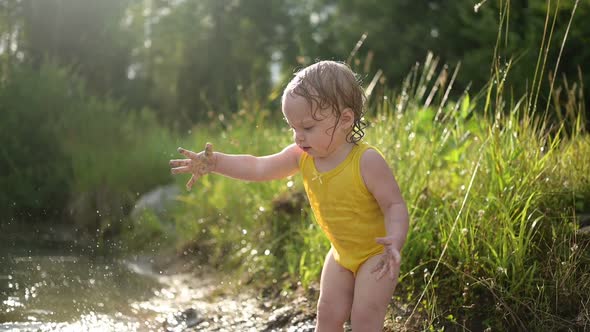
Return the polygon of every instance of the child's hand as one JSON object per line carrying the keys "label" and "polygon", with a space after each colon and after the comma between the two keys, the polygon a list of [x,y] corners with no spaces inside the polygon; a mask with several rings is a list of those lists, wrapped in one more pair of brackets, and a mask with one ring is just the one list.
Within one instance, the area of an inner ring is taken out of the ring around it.
{"label": "child's hand", "polygon": [[384,246],[384,253],[381,260],[371,272],[373,273],[378,272],[377,277],[378,280],[387,275],[391,280],[395,280],[396,272],[400,271],[398,270],[401,263],[401,255],[398,249],[394,245],[394,237],[383,237],[381,238],[377,238],[376,242]]}
{"label": "child's hand", "polygon": [[170,160],[169,165],[172,167],[171,172],[172,174],[191,173],[192,175],[186,185],[187,190],[191,190],[194,183],[198,178],[205,174],[212,172],[214,169],[216,160],[213,153],[212,145],[211,143],[207,143],[204,151],[198,153],[178,147],[178,152],[179,152],[190,159],[180,159]]}

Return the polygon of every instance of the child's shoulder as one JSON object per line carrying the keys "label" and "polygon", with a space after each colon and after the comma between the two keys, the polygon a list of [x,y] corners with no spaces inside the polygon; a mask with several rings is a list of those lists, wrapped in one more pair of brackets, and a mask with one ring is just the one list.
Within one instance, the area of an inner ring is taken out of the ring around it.
{"label": "child's shoulder", "polygon": [[362,150],[360,160],[361,170],[365,171],[370,172],[376,168],[382,167],[383,165],[387,166],[387,162],[382,152],[377,148],[373,146],[366,143],[361,143]]}
{"label": "child's shoulder", "polygon": [[305,154],[306,156],[306,153],[298,146],[294,143],[293,143],[284,148],[283,152],[289,155],[296,160],[297,165],[301,166],[302,159]]}
{"label": "child's shoulder", "polygon": [[[377,148],[370,148],[365,150],[360,161],[360,173],[369,191],[373,193],[391,189],[391,188],[395,187],[395,181],[392,170],[383,154]],[[388,188],[390,189],[383,189]]]}
{"label": "child's shoulder", "polygon": [[383,154],[379,148],[375,146],[365,142],[359,142],[358,145],[360,149],[362,156],[361,158],[365,158],[365,156],[369,156],[366,158],[375,158],[379,155],[382,159],[386,159],[385,158]]}

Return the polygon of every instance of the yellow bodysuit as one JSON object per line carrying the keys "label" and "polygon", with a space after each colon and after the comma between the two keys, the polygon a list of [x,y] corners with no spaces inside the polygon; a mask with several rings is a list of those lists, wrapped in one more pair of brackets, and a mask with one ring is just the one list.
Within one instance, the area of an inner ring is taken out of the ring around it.
{"label": "yellow bodysuit", "polygon": [[367,149],[373,149],[380,152],[370,145],[363,143],[356,144],[345,160],[333,169],[322,173],[317,171],[313,158],[306,153],[302,154],[299,165],[303,180],[304,187],[317,222],[330,241],[333,249],[333,256],[338,263],[355,274],[362,263],[371,257],[383,252],[383,246],[375,242],[375,238],[386,236],[383,214],[376,200],[366,187],[360,171],[360,158]]}

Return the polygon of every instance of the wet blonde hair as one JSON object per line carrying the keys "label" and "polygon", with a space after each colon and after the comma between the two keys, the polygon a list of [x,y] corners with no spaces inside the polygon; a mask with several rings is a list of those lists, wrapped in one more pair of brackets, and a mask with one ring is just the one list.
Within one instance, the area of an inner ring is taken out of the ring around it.
{"label": "wet blonde hair", "polygon": [[363,121],[365,96],[359,80],[353,71],[344,63],[333,61],[321,61],[302,69],[295,73],[295,77],[289,82],[283,93],[282,99],[283,105],[287,95],[304,97],[310,105],[312,110],[312,117],[317,120],[318,118],[317,113],[326,110],[331,110],[336,119],[336,123],[338,123],[343,110],[350,107],[354,114],[354,121],[352,129],[347,137],[347,141],[355,144],[361,140],[364,135],[364,129],[367,124]]}

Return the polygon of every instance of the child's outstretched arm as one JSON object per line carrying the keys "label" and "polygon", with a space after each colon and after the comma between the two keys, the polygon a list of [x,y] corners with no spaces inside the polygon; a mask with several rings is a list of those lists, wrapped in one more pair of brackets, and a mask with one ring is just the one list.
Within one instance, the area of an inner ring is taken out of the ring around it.
{"label": "child's outstretched arm", "polygon": [[212,172],[233,178],[250,181],[264,181],[282,178],[296,173],[298,169],[298,159],[302,152],[302,150],[294,144],[290,145],[278,153],[272,155],[257,157],[250,155],[236,155],[213,152],[212,145],[207,143],[205,150],[198,153],[178,147],[178,151],[189,159],[176,159],[169,162],[172,174],[178,174],[189,173],[192,175],[186,185],[188,190],[190,190],[195,181],[203,175]]}
{"label": "child's outstretched arm", "polygon": [[409,217],[407,207],[403,199],[398,185],[387,163],[379,153],[371,149],[365,152],[361,159],[361,173],[368,189],[376,199],[384,215],[384,219],[386,230],[386,236],[382,238],[377,238],[376,242],[384,246],[384,260],[377,266],[373,272],[378,272],[377,278],[379,279],[387,274],[392,280],[401,263],[401,251],[406,239],[409,226]]}

